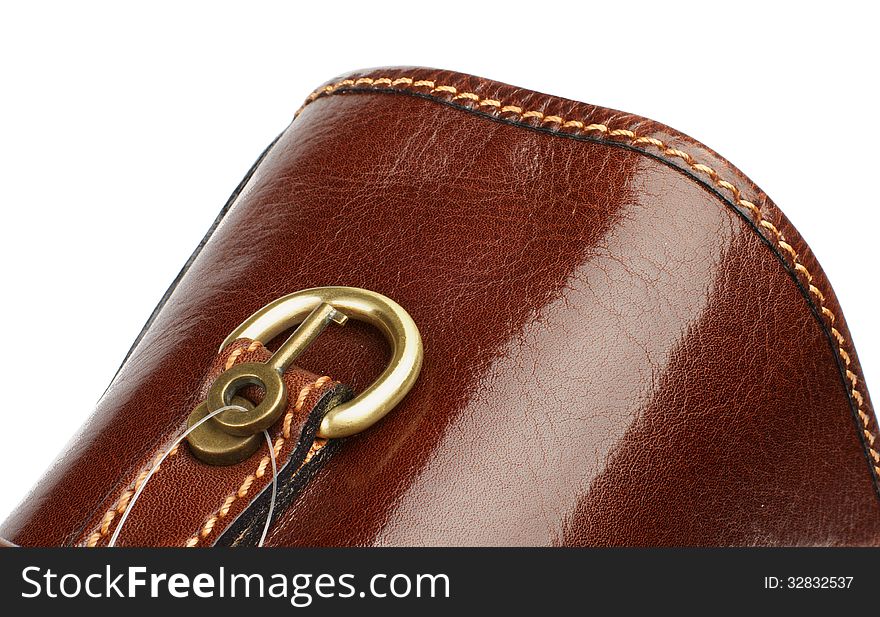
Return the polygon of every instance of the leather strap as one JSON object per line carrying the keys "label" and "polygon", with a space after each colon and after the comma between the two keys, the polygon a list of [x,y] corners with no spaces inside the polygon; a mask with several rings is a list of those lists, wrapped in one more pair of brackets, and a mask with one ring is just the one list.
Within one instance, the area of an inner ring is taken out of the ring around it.
{"label": "leather strap", "polygon": [[[272,470],[267,445],[239,464],[228,466],[214,466],[203,463],[192,455],[184,442],[174,448],[152,477],[134,506],[117,541],[116,546],[209,546],[215,544],[254,544],[258,541],[265,523],[271,497]],[[351,397],[350,391],[327,376],[322,377],[293,366],[283,377],[288,393],[288,406],[281,418],[269,430],[276,455],[278,471],[278,493],[275,506],[275,516],[279,515],[301,485],[301,472],[318,465],[329,441],[314,437],[320,420],[329,408]],[[95,514],[79,542],[86,546],[102,546],[107,544],[137,488],[141,486],[149,471],[183,430],[181,426],[170,427],[168,438],[154,456],[142,462],[134,476],[125,480],[125,486],[105,508]],[[210,386],[219,374],[233,365],[245,362],[264,362],[272,355],[260,342],[242,338],[231,344],[215,359],[203,380],[198,394],[203,401]],[[262,396],[256,387],[243,390],[243,395],[257,403]]]}

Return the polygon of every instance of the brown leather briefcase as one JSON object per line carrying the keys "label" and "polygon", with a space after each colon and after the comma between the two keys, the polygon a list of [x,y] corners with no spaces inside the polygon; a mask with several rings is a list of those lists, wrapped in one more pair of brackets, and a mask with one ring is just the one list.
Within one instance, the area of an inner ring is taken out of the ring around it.
{"label": "brown leather briefcase", "polygon": [[87,424],[0,529],[7,541],[23,546],[401,545],[880,545],[880,457],[877,424],[849,331],[829,282],[806,243],[772,201],[725,158],[677,131],[644,118],[450,72],[415,67],[358,72],[317,89],[245,177],[148,322]]}

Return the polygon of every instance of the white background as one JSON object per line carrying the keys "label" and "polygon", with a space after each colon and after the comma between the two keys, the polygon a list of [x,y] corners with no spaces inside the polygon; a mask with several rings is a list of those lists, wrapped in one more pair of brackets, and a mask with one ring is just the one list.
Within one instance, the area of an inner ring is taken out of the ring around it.
{"label": "white background", "polygon": [[0,10],[0,172],[2,176],[2,280],[0,373],[5,379],[0,446],[0,520],[16,505],[86,418],[150,313],[244,173],[314,87],[344,71],[380,65],[426,65],[472,73],[524,87],[641,114],[688,133],[728,157],[772,196],[810,243],[833,283],[848,319],[870,385],[880,383],[880,329],[877,325],[878,136],[878,13],[869,3],[791,3],[559,2],[444,2],[426,5],[329,2],[145,3],[140,10],[122,2],[10,3]]}

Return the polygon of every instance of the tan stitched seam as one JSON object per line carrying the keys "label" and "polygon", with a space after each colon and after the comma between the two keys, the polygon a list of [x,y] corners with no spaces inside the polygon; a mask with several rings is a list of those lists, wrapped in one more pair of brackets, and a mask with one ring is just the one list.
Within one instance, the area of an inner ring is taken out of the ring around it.
{"label": "tan stitched seam", "polygon": [[[253,474],[247,475],[237,490],[225,497],[219,508],[206,519],[197,532],[186,541],[184,547],[196,547],[200,540],[206,538],[213,530],[217,522],[226,516],[235,501],[246,496],[255,480],[263,477],[270,460],[268,455],[262,458]],[[321,387],[332,379],[327,376],[323,376],[314,382],[306,385],[300,391],[293,409],[289,410],[285,415],[283,422],[282,436],[275,441],[273,449],[276,457],[278,457],[286,439],[290,438],[290,428],[293,415],[302,410],[306,397],[314,390]],[[304,465],[313,454],[311,449],[303,463]]]}
{"label": "tan stitched seam", "polygon": [[555,115],[546,115],[538,110],[524,110],[521,106],[510,105],[496,99],[484,98],[473,92],[463,92],[450,85],[437,85],[434,80],[418,80],[408,77],[362,77],[355,79],[345,79],[318,89],[312,92],[294,116],[299,115],[305,107],[318,98],[332,94],[342,88],[363,86],[374,87],[381,86],[400,89],[405,87],[426,89],[431,94],[442,93],[452,96],[452,101],[469,101],[478,108],[492,108],[500,115],[511,114],[523,120],[533,118],[544,124],[554,124],[560,128],[573,129],[575,133],[598,134],[621,141],[628,141],[631,145],[657,148],[665,156],[681,159],[693,170],[708,177],[714,185],[730,193],[735,204],[751,213],[755,224],[773,234],[780,249],[789,255],[795,270],[807,284],[809,292],[817,299],[821,312],[828,321],[831,333],[838,345],[838,353],[844,363],[846,377],[851,385],[850,393],[857,406],[857,411],[875,474],[875,482],[880,483],[880,453],[875,445],[878,438],[872,427],[873,417],[863,409],[864,397],[859,389],[858,378],[850,369],[851,358],[846,349],[848,342],[836,328],[834,324],[836,316],[825,304],[825,298],[821,291],[812,284],[812,275],[800,261],[799,255],[780,230],[771,222],[765,218],[760,208],[745,198],[739,188],[719,175],[715,169],[698,161],[687,152],[669,146],[656,137],[640,136],[629,129],[613,129],[604,124],[596,123],[587,124],[577,119],[568,119]]}
{"label": "tan stitched seam", "polygon": [[[149,471],[162,456],[165,452],[160,452],[154,458],[152,464],[141,472],[132,486],[123,491],[118,499],[102,518],[98,530],[90,534],[85,544],[86,547],[95,547],[102,538],[108,535],[111,529],[111,525],[117,515],[124,513],[131,498],[141,485]],[[225,366],[227,371],[244,351],[253,352],[264,345],[259,341],[255,340],[246,348],[241,347],[234,350],[230,355]],[[178,452],[179,444],[169,453],[169,457],[174,456]],[[158,474],[159,467],[156,471]]]}
{"label": "tan stitched seam", "polygon": [[[117,516],[123,514],[128,506],[130,500],[134,494],[140,487],[152,467],[157,464],[164,454],[164,451],[157,454],[149,466],[142,470],[132,485],[125,489],[111,508],[107,510],[102,518],[98,529],[89,536],[85,544],[86,547],[95,547],[101,539],[108,535],[111,529],[111,525]],[[169,453],[169,458],[177,454],[179,445],[173,448]],[[160,471],[161,467],[159,467],[154,474],[154,477]]]}
{"label": "tan stitched seam", "polygon": [[262,347],[264,345],[259,341],[254,340],[247,348],[241,347],[237,348],[231,352],[225,364],[225,370],[229,370],[234,365],[238,359],[245,351],[249,352],[253,352]]}

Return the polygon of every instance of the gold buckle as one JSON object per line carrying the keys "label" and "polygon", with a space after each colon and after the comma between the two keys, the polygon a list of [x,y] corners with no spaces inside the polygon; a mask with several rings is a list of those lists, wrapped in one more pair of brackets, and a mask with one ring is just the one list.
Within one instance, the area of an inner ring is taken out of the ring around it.
{"label": "gold buckle", "polygon": [[[240,407],[222,412],[200,426],[187,437],[194,454],[206,463],[225,465],[237,463],[251,455],[260,445],[259,433],[276,422],[287,406],[287,392],[281,376],[290,365],[332,321],[343,326],[349,317],[372,324],[382,332],[391,345],[391,358],[383,373],[367,388],[356,397],[329,410],[323,418],[317,434],[324,438],[342,438],[361,432],[386,415],[411,389],[420,372],[423,356],[421,336],[414,321],[400,305],[381,294],[355,287],[323,287],[304,290],[287,295],[261,308],[230,333],[221,346],[221,351],[238,338],[246,338],[266,343],[293,326],[300,325],[266,363],[247,363],[235,365],[217,377],[209,391],[207,399],[192,412],[188,422],[190,427],[206,415],[225,406],[234,405]],[[245,405],[237,393],[247,385],[255,385],[264,390],[264,398],[257,406]]]}

